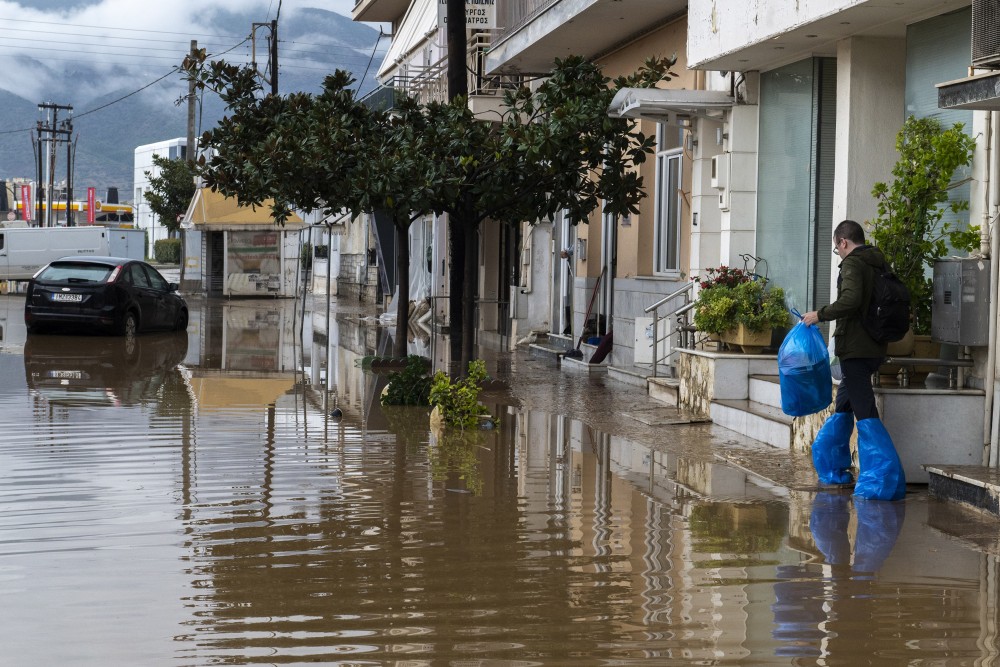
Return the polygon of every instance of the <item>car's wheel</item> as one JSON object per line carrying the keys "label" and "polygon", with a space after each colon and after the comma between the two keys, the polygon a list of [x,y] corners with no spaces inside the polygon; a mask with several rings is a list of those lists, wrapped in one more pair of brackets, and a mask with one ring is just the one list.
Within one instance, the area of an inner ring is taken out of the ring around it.
{"label": "car's wheel", "polygon": [[127,311],[122,318],[119,327],[118,333],[127,337],[134,337],[138,331],[138,319],[136,315],[133,311]]}
{"label": "car's wheel", "polygon": [[189,317],[187,309],[181,309],[178,314],[175,322],[174,329],[176,331],[186,331],[188,324],[188,319]]}

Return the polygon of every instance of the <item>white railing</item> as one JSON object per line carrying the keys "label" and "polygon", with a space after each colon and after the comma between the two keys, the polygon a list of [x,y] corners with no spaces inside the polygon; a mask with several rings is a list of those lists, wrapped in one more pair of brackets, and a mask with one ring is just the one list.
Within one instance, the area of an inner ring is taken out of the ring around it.
{"label": "white railing", "polygon": [[[688,313],[694,308],[695,304],[691,299],[694,283],[688,283],[683,287],[668,295],[644,309],[644,313],[653,313],[653,336],[652,376],[657,377],[658,365],[677,352],[678,349],[694,347],[694,331],[689,322]],[[660,351],[662,344],[668,340],[670,336],[677,334],[677,344],[674,349],[661,355]],[[675,325],[672,330],[669,326],[667,330],[661,337],[660,332],[660,320],[671,318],[675,318]],[[666,310],[667,304],[681,297],[684,301],[661,315],[661,309]]]}

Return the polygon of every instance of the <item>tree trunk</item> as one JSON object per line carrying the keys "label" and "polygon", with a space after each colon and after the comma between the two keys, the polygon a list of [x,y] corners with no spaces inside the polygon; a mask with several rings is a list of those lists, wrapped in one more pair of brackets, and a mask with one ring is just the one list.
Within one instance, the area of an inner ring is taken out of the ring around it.
{"label": "tree trunk", "polygon": [[396,241],[397,304],[397,316],[396,331],[393,343],[393,356],[399,358],[406,357],[409,313],[410,292],[409,275],[409,243],[408,226],[402,226],[398,223],[394,225]]}
{"label": "tree trunk", "polygon": [[461,372],[463,376],[467,372],[468,364],[474,359],[476,332],[475,314],[478,291],[478,236],[476,227],[465,227],[465,253],[463,269],[464,281],[462,299],[462,339]]}
{"label": "tree trunk", "polygon": [[449,331],[452,342],[452,349],[459,353],[453,356],[460,356],[462,333],[462,302],[464,289],[465,243],[466,229],[463,221],[456,216],[449,214],[449,248],[450,256],[449,279]]}

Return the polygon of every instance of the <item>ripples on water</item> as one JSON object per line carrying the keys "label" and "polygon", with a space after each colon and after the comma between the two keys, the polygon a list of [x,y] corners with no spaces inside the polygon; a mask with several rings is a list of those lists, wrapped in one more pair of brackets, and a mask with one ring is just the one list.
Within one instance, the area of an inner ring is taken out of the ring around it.
{"label": "ripples on water", "polygon": [[[523,665],[654,664],[809,664],[825,655],[826,664],[965,664],[982,653],[978,573],[980,556],[965,551],[948,556],[955,579],[939,580],[905,558],[887,575],[852,569],[850,543],[843,563],[830,562],[808,539],[809,501],[798,520],[784,499],[705,499],[667,479],[642,479],[642,464],[624,472],[605,439],[577,430],[578,443],[532,441],[522,415],[507,415],[499,429],[474,444],[475,471],[448,472],[420,427],[427,413],[405,413],[393,431],[372,431],[302,416],[297,407],[202,410],[162,395],[115,407],[51,403],[20,385],[0,395],[0,503],[1,664],[155,665],[259,664]],[[832,518],[835,535],[847,513]]]}

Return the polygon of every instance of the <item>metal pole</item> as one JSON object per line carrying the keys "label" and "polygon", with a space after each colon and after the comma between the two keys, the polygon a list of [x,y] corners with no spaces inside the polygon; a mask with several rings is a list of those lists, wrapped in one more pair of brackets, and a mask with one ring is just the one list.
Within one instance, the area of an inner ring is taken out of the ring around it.
{"label": "metal pole", "polygon": [[276,19],[271,21],[271,36],[270,51],[271,73],[271,89],[272,95],[278,96],[278,22]]}

